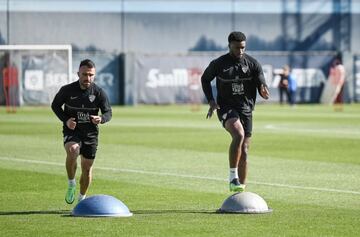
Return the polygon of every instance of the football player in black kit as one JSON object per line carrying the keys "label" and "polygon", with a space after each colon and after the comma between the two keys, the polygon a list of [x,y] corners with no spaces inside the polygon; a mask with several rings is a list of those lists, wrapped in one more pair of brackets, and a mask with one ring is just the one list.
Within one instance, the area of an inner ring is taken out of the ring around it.
{"label": "football player in black kit", "polygon": [[[98,124],[102,124],[108,122],[112,116],[112,112],[107,95],[101,88],[94,83],[95,76],[96,72],[95,65],[91,60],[87,59],[80,62],[78,75],[79,80],[62,87],[56,95],[51,105],[52,109],[56,115],[63,123],[64,146],[67,155],[66,160],[66,167],[68,178],[68,189],[64,200],[69,204],[73,203],[75,199],[76,183],[75,176],[77,165],[77,157],[81,154],[81,166],[80,189],[78,201],[82,200],[86,197],[86,193],[92,180],[92,167],[96,154],[98,143],[98,132],[99,134]],[[100,109],[102,115],[97,115]]]}
{"label": "football player in black kit", "polygon": [[[229,149],[229,164],[230,168],[229,183],[230,191],[237,192],[244,192],[247,173],[247,157],[252,129],[252,112],[255,106],[257,91],[265,99],[269,99],[269,91],[265,81],[261,65],[251,56],[245,54],[246,42],[246,36],[241,32],[232,32],[228,37],[229,49],[229,53],[221,56],[211,62],[204,72],[201,79],[202,83],[202,87],[210,107],[208,111],[207,118],[211,118],[214,111],[217,110],[217,115],[223,126],[230,134],[232,139]],[[215,101],[212,93],[211,82],[216,77],[217,100]]]}

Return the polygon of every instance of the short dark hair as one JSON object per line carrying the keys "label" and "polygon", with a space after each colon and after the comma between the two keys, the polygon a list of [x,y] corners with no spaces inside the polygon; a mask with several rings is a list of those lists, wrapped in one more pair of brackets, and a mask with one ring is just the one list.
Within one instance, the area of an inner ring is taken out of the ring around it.
{"label": "short dark hair", "polygon": [[89,59],[84,59],[86,60],[82,60],[80,63],[80,64],[79,68],[83,66],[85,66],[89,68],[95,68],[95,63]]}
{"label": "short dark hair", "polygon": [[233,41],[239,41],[237,42],[246,41],[246,37],[244,33],[240,32],[231,32],[228,37],[228,41],[229,43]]}

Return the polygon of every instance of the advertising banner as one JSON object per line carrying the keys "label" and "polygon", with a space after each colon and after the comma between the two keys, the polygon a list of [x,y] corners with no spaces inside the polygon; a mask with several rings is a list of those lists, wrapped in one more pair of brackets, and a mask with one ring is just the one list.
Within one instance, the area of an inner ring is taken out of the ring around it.
{"label": "advertising banner", "polygon": [[[220,56],[222,53],[205,53],[197,55],[145,55],[137,54],[127,58],[128,71],[132,71],[126,75],[132,80],[126,83],[128,94],[125,102],[151,104],[196,103],[206,102],[201,87],[201,76],[203,72],[212,60]],[[292,72],[296,79],[297,84],[296,99],[297,103],[319,103],[323,85],[327,78],[329,67],[336,53],[332,52],[313,53],[309,52],[304,53],[270,52],[249,52],[247,53],[257,59],[262,65],[265,78],[270,90],[271,96],[269,101],[275,102],[279,101],[279,91],[278,87],[280,79],[280,74],[284,65],[292,65]],[[212,86],[215,87],[215,79]]]}
{"label": "advertising banner", "polygon": [[22,104],[31,105],[50,104],[60,87],[68,83],[69,82],[68,71],[69,66],[68,61],[68,51],[38,51],[34,53],[31,53],[23,51],[19,51],[21,54],[21,79],[22,77],[21,98]]}
{"label": "advertising banner", "polygon": [[204,98],[201,86],[201,76],[209,61],[209,57],[190,55],[136,55],[134,62],[134,78],[137,84],[134,89],[137,91],[137,103],[154,104],[194,103],[203,103]]}

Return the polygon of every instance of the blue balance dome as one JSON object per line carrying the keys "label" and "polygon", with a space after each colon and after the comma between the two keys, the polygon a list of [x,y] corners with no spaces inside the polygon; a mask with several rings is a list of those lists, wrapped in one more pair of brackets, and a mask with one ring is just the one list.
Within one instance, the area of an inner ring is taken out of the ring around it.
{"label": "blue balance dome", "polygon": [[72,216],[95,217],[129,217],[133,215],[125,204],[119,200],[112,196],[106,195],[95,195],[87,198],[78,203],[74,208],[72,212]]}

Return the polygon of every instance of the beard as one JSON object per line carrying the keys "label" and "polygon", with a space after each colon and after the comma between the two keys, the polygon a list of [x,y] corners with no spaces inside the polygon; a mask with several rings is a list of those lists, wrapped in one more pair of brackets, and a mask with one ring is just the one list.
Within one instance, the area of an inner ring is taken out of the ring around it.
{"label": "beard", "polygon": [[82,89],[86,89],[90,88],[90,87],[92,84],[92,82],[90,81],[79,81],[80,86]]}

